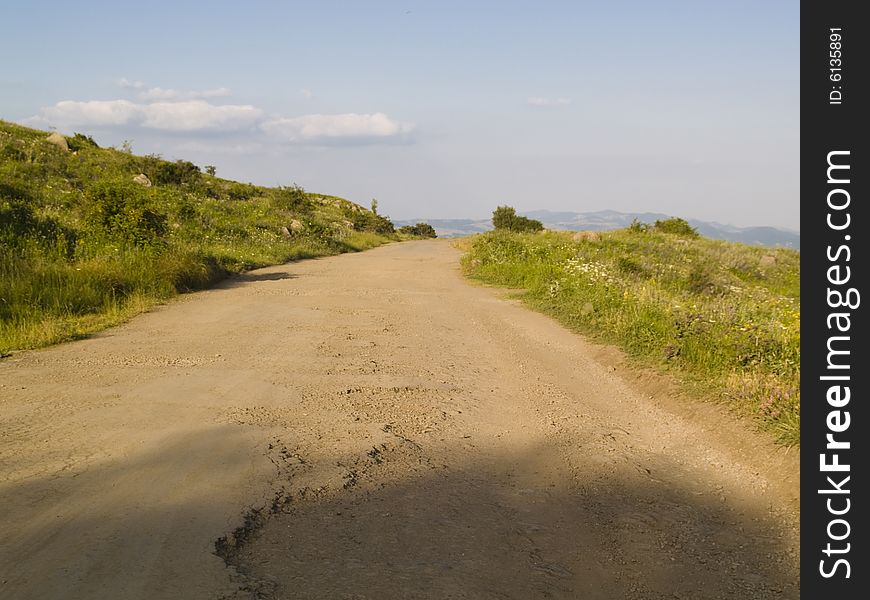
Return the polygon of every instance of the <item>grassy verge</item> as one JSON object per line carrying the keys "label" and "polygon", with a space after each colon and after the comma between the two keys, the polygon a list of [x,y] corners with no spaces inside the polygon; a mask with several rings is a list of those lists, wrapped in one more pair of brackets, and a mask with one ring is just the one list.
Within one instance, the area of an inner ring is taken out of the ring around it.
{"label": "grassy verge", "polygon": [[791,250],[760,248],[639,228],[583,235],[564,232],[521,234],[499,231],[477,236],[466,243],[463,263],[466,275],[489,284],[524,289],[523,300],[531,306],[553,316],[573,329],[618,345],[642,363],[663,368],[677,376],[693,393],[722,400],[741,415],[749,415],[786,445],[800,444],[800,351],[799,254]]}
{"label": "grassy verge", "polygon": [[156,156],[137,156],[125,151],[100,148],[89,138],[81,135],[64,139],[69,148],[48,141],[48,133],[0,121],[0,355],[77,338],[123,321],[179,293],[205,288],[231,273],[293,260],[367,249],[399,239],[389,220],[346,200],[330,196],[306,193],[298,187],[268,188],[221,179],[185,161],[167,162]]}

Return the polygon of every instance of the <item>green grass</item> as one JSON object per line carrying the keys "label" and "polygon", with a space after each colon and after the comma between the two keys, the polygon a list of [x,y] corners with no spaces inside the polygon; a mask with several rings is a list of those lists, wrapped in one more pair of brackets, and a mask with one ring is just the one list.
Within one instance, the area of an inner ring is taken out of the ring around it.
{"label": "green grass", "polygon": [[800,444],[800,317],[799,254],[793,250],[764,248],[635,228],[586,236],[563,232],[528,234],[496,232],[480,235],[465,243],[464,269],[468,276],[489,284],[522,289],[524,301],[576,330],[618,345],[642,364],[663,368],[678,377],[693,394],[717,398],[742,415],[749,415],[786,445]]}
{"label": "green grass", "polygon": [[[299,188],[268,188],[231,181],[203,173],[190,163],[165,161],[156,156],[137,156],[125,151],[100,148],[85,136],[68,137],[69,152],[47,142],[48,133],[0,121],[0,355],[81,337],[123,321],[179,293],[206,288],[228,274],[287,261],[363,250],[400,239],[388,220],[342,198],[304,192]],[[155,184],[145,188],[132,180],[142,172]]]}

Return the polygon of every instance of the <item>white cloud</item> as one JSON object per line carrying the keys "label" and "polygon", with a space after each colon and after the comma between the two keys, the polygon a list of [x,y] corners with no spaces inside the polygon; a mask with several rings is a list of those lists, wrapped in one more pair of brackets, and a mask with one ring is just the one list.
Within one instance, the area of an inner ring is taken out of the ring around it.
{"label": "white cloud", "polygon": [[216,106],[201,100],[193,100],[181,102],[159,102],[143,106],[144,119],[142,125],[148,128],[176,131],[218,130],[233,130],[254,125],[262,116],[261,110],[249,105],[228,105]]}
{"label": "white cloud", "polygon": [[259,127],[268,134],[284,141],[295,143],[331,143],[344,141],[351,142],[370,142],[402,139],[413,131],[414,125],[393,120],[383,113],[364,114],[348,113],[332,115],[315,114],[289,118],[278,118],[263,122]]}
{"label": "white cloud", "polygon": [[46,107],[36,116],[27,121],[34,124],[48,124],[62,128],[76,126],[110,127],[138,125],[146,128],[169,131],[184,131],[235,130],[255,125],[262,117],[262,111],[250,105],[214,105],[202,100],[193,100],[181,102],[157,102],[149,104],[138,104],[122,99],[107,101],[61,101],[51,107]]}
{"label": "white cloud", "polygon": [[531,106],[542,107],[556,107],[571,105],[571,99],[563,97],[554,98],[536,97],[529,97],[527,100],[527,104]]}
{"label": "white cloud", "polygon": [[[68,132],[81,128],[137,128],[157,131],[187,133],[213,133],[248,132],[255,136],[247,138],[250,143],[264,143],[264,135],[281,143],[323,145],[359,145],[385,143],[408,142],[415,124],[395,120],[381,112],[366,114],[351,113],[339,114],[311,114],[293,117],[272,116],[267,119],[263,110],[251,105],[217,104],[206,99],[224,96],[230,93],[227,88],[183,92],[159,87],[148,87],[145,83],[124,78],[117,81],[118,86],[132,91],[140,100],[121,99],[81,101],[65,100],[41,109],[38,114],[24,121],[28,125],[47,128],[53,127]],[[312,97],[310,90],[300,90],[303,97]]]}
{"label": "white cloud", "polygon": [[133,81],[126,78],[122,78],[117,81],[117,86],[128,89],[135,89],[140,90],[145,88],[147,86],[141,81]]}
{"label": "white cloud", "polygon": [[68,101],[61,101],[50,107],[43,108],[39,115],[32,118],[37,121],[48,123],[61,127],[65,125],[102,126],[117,126],[129,124],[136,121],[141,116],[141,106],[126,100],[113,100],[109,101],[90,101],[86,102]]}
{"label": "white cloud", "polygon": [[177,98],[180,94],[176,90],[157,87],[152,87],[140,91],[137,95],[142,101],[170,100]]}
{"label": "white cloud", "polygon": [[164,100],[188,100],[221,97],[225,97],[230,94],[230,90],[225,87],[203,90],[179,91],[171,88],[149,87],[141,81],[122,78],[117,81],[117,85],[124,89],[134,90],[137,98],[142,101],[149,102]]}

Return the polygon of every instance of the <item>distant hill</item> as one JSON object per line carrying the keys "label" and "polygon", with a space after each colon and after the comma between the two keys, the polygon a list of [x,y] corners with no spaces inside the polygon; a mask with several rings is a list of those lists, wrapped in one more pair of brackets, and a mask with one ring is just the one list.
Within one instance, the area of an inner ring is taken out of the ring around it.
{"label": "distant hill", "polygon": [[[650,223],[673,216],[661,213],[626,213],[610,210],[583,213],[563,211],[536,210],[521,213],[525,216],[539,220],[549,229],[558,230],[589,230],[598,231],[619,229],[627,227],[635,220]],[[688,218],[689,223],[705,237],[754,245],[800,249],[800,232],[766,226],[740,227]],[[481,219],[418,219],[403,221],[395,221],[397,226],[425,221],[434,227],[439,237],[456,237],[484,232],[493,228],[489,217]]]}

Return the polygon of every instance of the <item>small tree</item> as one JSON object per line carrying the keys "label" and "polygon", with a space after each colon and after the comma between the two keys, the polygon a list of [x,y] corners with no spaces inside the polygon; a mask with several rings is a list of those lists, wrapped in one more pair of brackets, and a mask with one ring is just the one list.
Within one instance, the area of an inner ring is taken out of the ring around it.
{"label": "small tree", "polygon": [[374,197],[371,201],[371,210],[372,214],[376,215],[378,214],[377,212],[378,202]]}
{"label": "small tree", "polygon": [[699,237],[697,230],[690,225],[686,220],[676,217],[672,217],[664,220],[657,220],[654,225],[655,229],[664,233],[668,233],[686,237],[695,238]]}
{"label": "small tree", "polygon": [[92,137],[79,133],[74,133],[73,137],[67,139],[68,147],[73,151],[79,151],[88,148],[99,148],[98,144],[94,141]]}
{"label": "small tree", "polygon": [[435,229],[428,223],[421,222],[414,225],[407,225],[400,228],[399,232],[417,237],[430,238],[436,238],[437,236]]}
{"label": "small tree", "polygon": [[374,212],[366,212],[363,210],[354,210],[347,206],[342,209],[346,218],[353,224],[353,228],[358,231],[368,231],[383,234],[391,234],[395,233],[395,228],[393,224],[387,216],[380,215]]}
{"label": "small tree", "polygon": [[516,219],[516,212],[514,208],[509,206],[499,206],[493,213],[492,222],[495,229],[506,229],[511,230],[514,222]]}
{"label": "small tree", "polygon": [[294,183],[292,186],[280,187],[273,193],[273,205],[277,208],[284,210],[300,213],[308,213],[312,211],[313,206],[304,189]]}
{"label": "small tree", "polygon": [[518,216],[514,208],[509,206],[499,206],[493,213],[492,222],[495,229],[500,230],[507,230],[517,232],[535,232],[544,230],[543,224],[540,221],[522,216]]}
{"label": "small tree", "polygon": [[644,233],[648,231],[649,225],[635,218],[629,226],[628,229],[631,233]]}
{"label": "small tree", "polygon": [[212,165],[206,165],[204,168],[206,173],[211,176],[215,176],[216,174],[216,167]]}
{"label": "small tree", "polygon": [[194,183],[200,176],[200,168],[190,161],[178,160],[174,162],[161,161],[156,164],[150,178],[155,183],[159,185],[179,185],[187,183]]}
{"label": "small tree", "polygon": [[152,208],[149,195],[142,187],[127,181],[104,180],[93,185],[85,191],[84,198],[86,203],[88,220],[92,228],[107,240],[118,241],[140,247],[160,245],[167,230],[168,217],[164,214]]}

